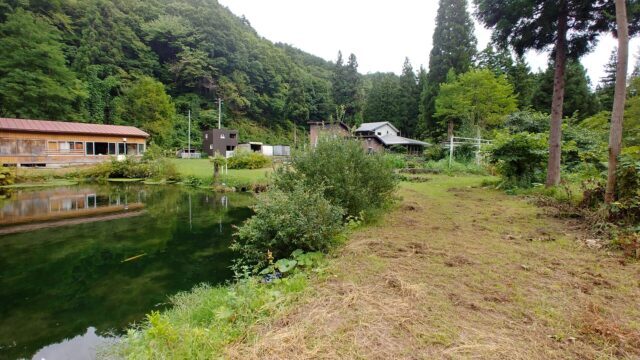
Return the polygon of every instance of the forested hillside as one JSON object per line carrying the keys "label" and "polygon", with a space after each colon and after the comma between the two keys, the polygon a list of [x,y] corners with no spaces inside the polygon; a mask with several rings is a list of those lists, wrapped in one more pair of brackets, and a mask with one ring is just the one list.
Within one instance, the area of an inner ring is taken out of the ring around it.
{"label": "forested hillside", "polygon": [[217,97],[223,98],[224,123],[239,122],[245,125],[250,121],[286,133],[293,123],[302,124],[311,119],[327,119],[334,108],[331,90],[333,64],[286,45],[274,44],[258,35],[246,19],[237,17],[215,0],[82,0],[28,1],[0,0],[0,116],[11,117],[82,121],[109,124],[128,124],[140,126],[152,134],[155,142],[165,146],[177,146],[186,141],[186,116],[189,108],[199,128],[217,123]]}

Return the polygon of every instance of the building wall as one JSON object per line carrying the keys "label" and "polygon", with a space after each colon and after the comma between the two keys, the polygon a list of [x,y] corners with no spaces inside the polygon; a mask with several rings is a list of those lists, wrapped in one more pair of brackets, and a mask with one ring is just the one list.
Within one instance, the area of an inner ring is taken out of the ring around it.
{"label": "building wall", "polygon": [[212,157],[216,152],[224,156],[228,150],[230,151],[234,151],[238,145],[238,130],[220,129],[211,129],[203,132],[203,152]]}
{"label": "building wall", "polygon": [[313,148],[317,145],[318,139],[322,134],[328,134],[340,136],[344,136],[345,137],[350,135],[349,131],[343,127],[338,124],[333,124],[329,123],[325,124],[310,124],[310,143]]}
{"label": "building wall", "polygon": [[375,133],[380,136],[384,136],[390,134],[399,135],[392,127],[388,125],[385,125],[375,130]]}
{"label": "building wall", "polygon": [[[98,163],[107,160],[116,155],[121,147],[128,148],[130,154],[134,152],[138,155],[138,144],[142,145],[143,149],[146,150],[146,139],[142,137],[128,137],[101,135],[79,134],[58,134],[23,132],[11,132],[5,131],[0,136],[0,160],[1,164],[17,165],[44,164],[48,166],[55,166]],[[89,142],[95,149],[95,143],[109,143],[114,144],[115,153],[111,155],[87,155],[87,146]],[[73,143],[73,147],[65,144]]]}
{"label": "building wall", "polygon": [[359,138],[365,151],[369,152],[374,152],[376,153],[384,151],[384,146],[378,139],[371,137],[367,137],[369,138]]}

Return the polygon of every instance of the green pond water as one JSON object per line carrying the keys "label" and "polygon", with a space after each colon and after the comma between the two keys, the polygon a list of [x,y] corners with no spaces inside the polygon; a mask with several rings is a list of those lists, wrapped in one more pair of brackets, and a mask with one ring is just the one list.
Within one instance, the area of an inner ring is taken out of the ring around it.
{"label": "green pond water", "polygon": [[232,278],[230,267],[233,256],[229,249],[233,228],[251,215],[252,194],[217,194],[175,186],[148,186],[124,184],[109,186],[85,185],[14,192],[9,199],[0,200],[0,359],[92,359],[95,355],[96,349],[115,338],[131,323],[143,321],[145,313],[166,307],[169,296],[203,282],[217,284]]}

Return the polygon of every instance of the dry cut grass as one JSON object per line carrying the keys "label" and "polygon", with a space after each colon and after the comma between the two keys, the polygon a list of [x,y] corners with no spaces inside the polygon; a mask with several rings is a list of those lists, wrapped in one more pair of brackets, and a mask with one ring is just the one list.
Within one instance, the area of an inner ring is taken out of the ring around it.
{"label": "dry cut grass", "polygon": [[380,224],[353,234],[348,244],[332,262],[332,275],[316,284],[300,304],[272,321],[255,327],[251,336],[229,347],[226,352],[229,358],[314,359],[640,359],[640,263],[626,260],[617,255],[581,247],[577,239],[583,235],[559,220],[548,217],[538,209],[516,197],[510,197],[495,191],[477,188],[481,177],[454,178],[438,176],[428,183],[404,184],[400,193],[404,199],[400,206]]}

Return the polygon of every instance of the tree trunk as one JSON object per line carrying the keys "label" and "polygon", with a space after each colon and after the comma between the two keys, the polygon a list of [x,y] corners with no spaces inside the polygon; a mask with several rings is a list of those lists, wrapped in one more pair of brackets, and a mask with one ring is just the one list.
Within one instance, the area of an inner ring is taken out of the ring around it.
{"label": "tree trunk", "polygon": [[449,142],[454,135],[453,130],[454,132],[454,124],[453,120],[449,120],[448,122],[447,139]]}
{"label": "tree trunk", "polygon": [[220,170],[220,166],[218,163],[214,163],[213,180],[214,184],[217,184]]}
{"label": "tree trunk", "polygon": [[628,64],[628,51],[629,39],[626,8],[625,0],[616,0],[616,11],[618,46],[615,89],[610,131],[609,148],[608,178],[605,196],[605,203],[611,203],[614,199],[617,178],[616,174],[618,159],[621,149],[624,111],[626,96],[626,79]]}
{"label": "tree trunk", "polygon": [[567,15],[566,8],[562,10],[558,18],[558,29],[555,50],[556,54],[555,59],[555,68],[553,93],[550,125],[551,129],[549,141],[549,154],[546,184],[547,187],[558,185],[560,183],[561,161],[561,151],[563,107],[565,87],[566,54],[567,48],[566,40],[567,32]]}

